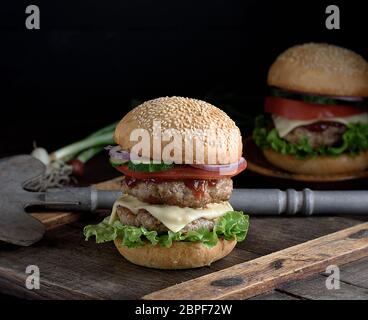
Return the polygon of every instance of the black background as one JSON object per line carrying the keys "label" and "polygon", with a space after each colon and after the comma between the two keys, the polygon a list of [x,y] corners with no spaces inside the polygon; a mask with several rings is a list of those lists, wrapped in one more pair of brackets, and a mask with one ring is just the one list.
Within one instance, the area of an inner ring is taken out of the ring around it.
{"label": "black background", "polygon": [[[81,138],[92,131],[121,118],[129,109],[140,101],[161,96],[179,95],[205,99],[228,111],[237,122],[245,135],[250,132],[254,115],[262,111],[263,96],[267,91],[266,82],[267,70],[276,56],[291,45],[312,41],[333,43],[350,48],[368,58],[367,23],[368,12],[363,5],[364,1],[334,1],[341,9],[341,30],[327,30],[325,26],[326,6],[333,3],[324,1],[280,1],[208,0],[204,1],[178,0],[60,1],[16,1],[2,0],[0,6],[0,87],[1,97],[0,129],[1,155],[31,151],[33,140],[50,151]],[[27,30],[25,26],[25,7],[30,4],[38,4],[41,12],[41,30]]]}

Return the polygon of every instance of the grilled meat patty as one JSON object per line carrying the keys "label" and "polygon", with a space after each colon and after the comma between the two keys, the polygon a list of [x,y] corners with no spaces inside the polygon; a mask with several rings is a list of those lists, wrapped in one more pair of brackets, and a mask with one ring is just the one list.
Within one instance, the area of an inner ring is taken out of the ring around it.
{"label": "grilled meat patty", "polygon": [[346,130],[346,126],[342,124],[334,122],[319,122],[313,124],[297,127],[284,137],[284,139],[294,144],[296,144],[306,137],[313,148],[317,148],[323,146],[333,146],[337,144],[341,141],[342,137]]}
{"label": "grilled meat patty", "polygon": [[[140,227],[142,226],[148,230],[154,230],[158,232],[164,232],[169,230],[167,227],[154,217],[145,209],[140,209],[137,214],[133,214],[130,210],[121,206],[117,206],[117,214],[122,224],[131,226]],[[183,232],[191,231],[195,231],[201,228],[206,228],[212,230],[215,224],[214,220],[209,220],[201,218],[191,222],[182,229]]]}
{"label": "grilled meat patty", "polygon": [[140,180],[125,176],[122,181],[122,192],[133,196],[144,202],[155,204],[161,204],[174,205],[184,207],[200,208],[205,206],[210,203],[216,203],[229,200],[232,192],[233,186],[231,178],[225,178],[217,180],[206,180],[162,181],[158,181],[154,179]]}

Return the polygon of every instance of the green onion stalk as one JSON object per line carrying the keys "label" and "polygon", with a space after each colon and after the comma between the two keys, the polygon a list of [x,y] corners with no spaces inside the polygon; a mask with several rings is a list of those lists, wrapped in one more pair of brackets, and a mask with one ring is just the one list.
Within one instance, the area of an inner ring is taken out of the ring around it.
{"label": "green onion stalk", "polygon": [[46,170],[45,175],[35,180],[30,181],[25,188],[35,191],[42,191],[52,187],[60,187],[71,184],[76,181],[74,176],[79,176],[84,174],[84,165],[87,162],[103,150],[106,145],[114,144],[113,135],[117,123],[115,122],[93,133],[81,140],[61,148],[49,154],[44,148],[34,146],[34,149],[31,155],[38,159],[46,165]]}

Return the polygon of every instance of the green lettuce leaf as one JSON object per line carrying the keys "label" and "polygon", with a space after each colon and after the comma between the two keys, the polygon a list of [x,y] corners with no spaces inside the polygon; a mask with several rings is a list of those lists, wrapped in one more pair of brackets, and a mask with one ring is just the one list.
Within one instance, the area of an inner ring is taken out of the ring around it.
{"label": "green lettuce leaf", "polygon": [[170,231],[158,234],[156,231],[150,231],[142,227],[136,227],[124,225],[118,220],[109,225],[109,216],[97,225],[89,225],[84,228],[84,234],[87,240],[94,235],[97,243],[101,243],[117,239],[121,239],[121,244],[130,248],[143,246],[145,242],[149,242],[153,245],[159,245],[165,247],[170,247],[174,241],[200,242],[207,247],[212,247],[216,245],[219,237],[225,238],[227,240],[235,239],[239,242],[245,240],[249,225],[249,217],[241,212],[235,211],[229,211],[217,220],[215,227],[212,231],[204,228],[196,231],[190,231],[185,233],[180,231],[175,233]]}
{"label": "green lettuce leaf", "polygon": [[298,158],[303,159],[307,157],[314,157],[319,155],[336,156],[343,154],[347,154],[354,156],[363,151],[368,150],[368,124],[363,124],[359,123],[353,124],[349,124],[346,131],[343,135],[341,145],[336,147],[320,147],[315,149],[310,145],[307,137],[302,138],[297,144],[290,143],[280,137],[276,128],[271,128],[271,120],[266,118],[262,115],[256,118],[255,127],[253,134],[253,140],[261,149],[272,149],[282,154],[288,154],[296,156]]}
{"label": "green lettuce leaf", "polygon": [[249,220],[243,218],[244,216],[242,212],[238,211],[229,212],[220,219],[218,221],[215,226],[215,230],[217,234],[222,235],[226,240],[235,239],[239,242],[244,240],[246,236],[249,225]]}
{"label": "green lettuce leaf", "polygon": [[84,228],[84,234],[87,239],[91,237],[91,236],[95,236],[96,240],[97,243],[101,243],[105,242],[112,241],[117,238],[117,229],[115,223],[112,225],[109,224],[109,217],[108,217],[98,224],[94,225],[89,225]]}

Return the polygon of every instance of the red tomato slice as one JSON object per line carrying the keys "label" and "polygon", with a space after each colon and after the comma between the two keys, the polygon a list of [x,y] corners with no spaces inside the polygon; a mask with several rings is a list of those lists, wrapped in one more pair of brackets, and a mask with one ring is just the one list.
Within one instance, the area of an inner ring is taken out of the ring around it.
{"label": "red tomato slice", "polygon": [[324,118],[343,117],[347,117],[365,112],[361,110],[361,109],[347,105],[330,105],[314,104],[301,101],[283,98],[275,97],[267,97],[265,101],[265,112],[271,113],[291,119],[302,120],[320,119]]}
{"label": "red tomato slice", "polygon": [[176,180],[189,179],[208,180],[226,178],[233,177],[241,172],[246,169],[247,165],[247,161],[245,161],[239,165],[237,169],[231,172],[221,173],[208,171],[192,167],[188,165],[177,165],[173,168],[168,170],[155,172],[147,172],[133,171],[129,170],[128,166],[124,165],[116,167],[117,170],[121,172],[125,175],[138,179],[149,179],[154,178],[166,180]]}

